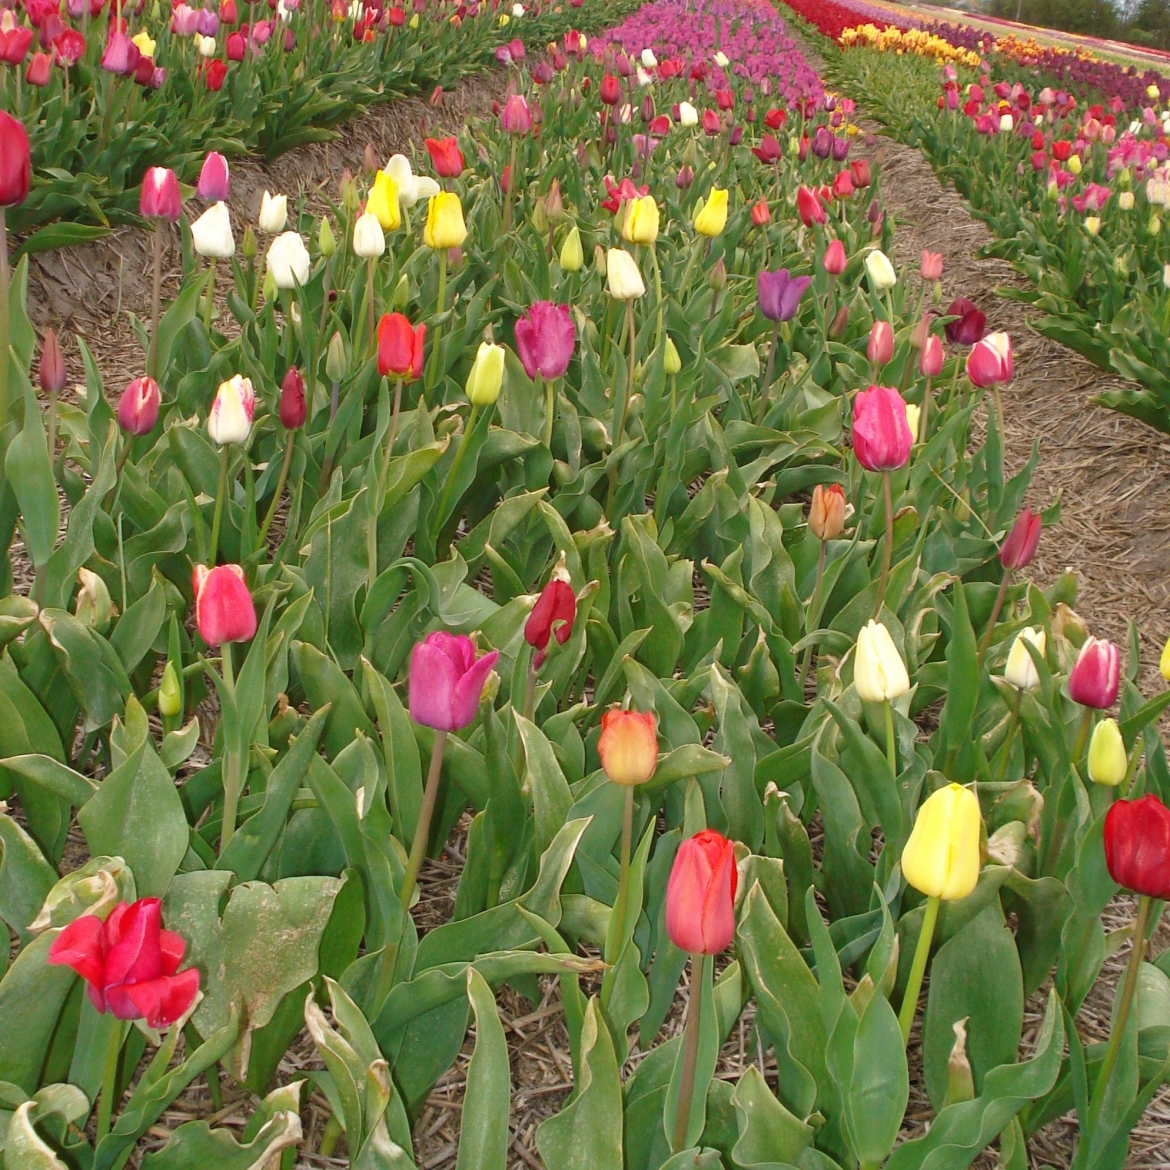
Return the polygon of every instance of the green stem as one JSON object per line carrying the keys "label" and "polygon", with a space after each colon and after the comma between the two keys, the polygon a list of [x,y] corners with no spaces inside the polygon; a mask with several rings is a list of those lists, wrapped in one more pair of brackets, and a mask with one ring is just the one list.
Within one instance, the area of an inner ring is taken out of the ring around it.
{"label": "green stem", "polygon": [[120,1020],[113,1019],[103,1070],[103,1077],[99,1100],[96,1127],[96,1140],[99,1144],[110,1132],[114,1100],[116,1093],[117,1074],[122,1040],[122,1025]]}
{"label": "green stem", "polygon": [[[623,402],[613,446],[614,453],[622,443],[630,402],[633,392],[634,374],[636,351],[636,332],[634,318],[633,300],[626,300],[626,323],[629,340],[629,355],[627,379]],[[606,509],[607,516],[611,515],[616,488],[617,470],[616,458],[610,465]]]}
{"label": "green stem", "polygon": [[[441,316],[445,309],[445,301],[447,277],[447,260],[448,254],[446,249],[439,249],[439,268],[436,307],[436,317]],[[439,356],[439,343],[441,336],[442,326],[440,322],[436,322],[431,344],[431,356],[425,385],[427,389],[432,388],[437,377]]]}
{"label": "green stem", "polygon": [[619,888],[611,913],[606,942],[605,958],[611,972],[618,961],[620,948],[623,944],[624,924],[627,913],[629,894],[629,877],[632,846],[632,833],[634,802],[634,786],[626,785],[624,791]]}
{"label": "green stem", "polygon": [[513,195],[517,184],[516,168],[517,164],[517,135],[511,135],[510,159],[508,173],[509,179],[505,195],[502,233],[505,237],[511,229]]}
{"label": "green stem", "polygon": [[259,533],[257,546],[263,548],[267,534],[276,514],[287,480],[293,451],[296,431],[288,431],[282,465],[273,498]]}
{"label": "green stem", "polygon": [[444,730],[436,730],[427,781],[400,893],[400,903],[404,911],[408,912],[426,850],[432,816],[435,808],[445,745],[448,733]]}
{"label": "green stem", "polygon": [[318,1152],[321,1157],[328,1158],[332,1156],[338,1142],[344,1131],[335,1114],[330,1114],[322,1133],[319,1145]]}
{"label": "green stem", "polygon": [[391,421],[386,444],[385,466],[388,467],[390,460],[393,456],[393,450],[397,434],[403,385],[403,380],[400,376],[396,382],[392,411]]}
{"label": "green stem", "polygon": [[[555,405],[556,401],[555,390],[555,379],[550,379],[544,384],[545,402],[545,416],[543,436],[544,445],[551,450],[551,446],[555,415]],[[538,373],[537,379],[539,392],[541,378]]]}
{"label": "green stem", "polygon": [[655,349],[661,347],[664,329],[664,304],[663,300],[661,275],[654,245],[649,245],[649,252],[654,282],[656,299],[656,318]]}
{"label": "green stem", "polygon": [[892,776],[895,780],[898,774],[897,767],[897,761],[896,740],[892,704],[888,699],[883,702],[885,722],[887,757]]}
{"label": "green stem", "polygon": [[770,387],[771,387],[779,338],[779,320],[772,322],[771,345],[761,390],[759,407],[756,421],[758,426],[762,426],[767,414]]}
{"label": "green stem", "polygon": [[917,1006],[919,994],[929,955],[933,935],[941,902],[938,897],[931,896],[926,900],[924,916],[899,1016],[899,1021],[904,1043],[908,1041]]}
{"label": "green stem", "polygon": [[161,306],[162,227],[161,219],[156,225],[153,242],[152,310],[152,321],[151,336],[147,358],[147,375],[157,381],[158,335]]}
{"label": "green stem", "polygon": [[671,1149],[672,1154],[677,1154],[686,1148],[699,1047],[703,956],[693,953],[690,957],[691,977],[684,1040],[683,1064],[680,1079],[676,1120]]}
{"label": "green stem", "polygon": [[478,418],[479,407],[473,404],[470,411],[467,428],[461,439],[441,494],[436,516],[436,537],[445,520],[458,472],[465,457],[469,442]]}
{"label": "green stem", "polygon": [[679,304],[685,304],[693,267],[696,261],[703,242],[703,237],[697,237],[694,243],[686,265],[684,269],[682,280],[679,286]]}
{"label": "green stem", "polygon": [[[826,560],[827,543],[821,540],[819,549],[816,578],[813,592],[810,599],[806,624],[806,634],[812,633],[812,622],[819,620],[819,612],[820,597]],[[799,689],[802,695],[810,666],[813,648],[811,644],[806,648],[802,666],[799,685]]]}
{"label": "green stem", "polygon": [[889,471],[882,471],[885,520],[885,536],[877,597],[873,616],[875,620],[880,614],[885,598],[891,565],[893,538],[893,522],[892,499]]}
{"label": "green stem", "polygon": [[1093,709],[1087,706],[1083,712],[1074,747],[1072,757],[1074,765],[1078,765],[1084,753],[1092,723],[1093,715]]}
{"label": "green stem", "polygon": [[9,378],[10,366],[9,343],[9,299],[10,277],[8,258],[8,244],[5,214],[7,210],[0,205],[0,428],[7,423],[9,416]]}
{"label": "green stem", "polygon": [[215,567],[218,557],[218,545],[225,497],[227,493],[227,476],[230,444],[225,443],[220,449],[220,468],[209,550],[210,567]]}
{"label": "green stem", "polygon": [[981,669],[989,649],[994,630],[1003,606],[1011,577],[1011,569],[1006,569],[1001,580],[986,629],[980,642],[977,658],[977,671]]}
{"label": "green stem", "polygon": [[367,270],[366,291],[367,307],[368,351],[371,357],[376,353],[377,347],[375,323],[376,312],[374,282],[375,270],[375,262],[372,257],[367,259]]}
{"label": "green stem", "polygon": [[1126,773],[1121,785],[1120,796],[1126,799],[1136,773],[1143,753],[1143,740],[1140,732],[1130,755]]}
{"label": "green stem", "polygon": [[204,325],[210,341],[213,316],[216,269],[216,260],[213,256],[209,261],[209,265],[205,291],[204,310]]}
{"label": "green stem", "polygon": [[527,674],[522,712],[525,718],[531,721],[534,709],[535,691],[538,673],[533,659]]}
{"label": "green stem", "polygon": [[[239,799],[242,786],[242,762],[234,749],[227,749],[224,755],[224,765],[226,769],[223,780],[224,796],[224,805],[221,832],[221,855],[234,834]],[[231,642],[221,644],[221,668],[225,686],[234,703],[235,693],[234,671]]]}
{"label": "green stem", "polygon": [[1001,765],[997,777],[997,782],[1003,783],[1009,765],[1014,737],[1018,726],[1022,701],[1023,689],[1017,689],[1016,698],[1008,731],[1002,751]]}

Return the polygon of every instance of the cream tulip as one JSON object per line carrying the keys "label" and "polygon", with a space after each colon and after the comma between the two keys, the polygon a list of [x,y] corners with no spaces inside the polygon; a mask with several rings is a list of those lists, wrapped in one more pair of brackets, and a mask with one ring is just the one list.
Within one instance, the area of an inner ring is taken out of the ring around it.
{"label": "cream tulip", "polygon": [[254,390],[250,379],[238,374],[220,385],[208,416],[208,434],[219,447],[232,443],[242,444],[248,439],[254,414],[255,402]]}
{"label": "cream tulip", "polygon": [[376,259],[384,254],[386,245],[384,232],[378,218],[372,212],[367,212],[358,217],[354,225],[353,242],[355,255],[363,259]]}
{"label": "cream tulip", "polygon": [[1028,643],[1034,646],[1041,656],[1045,655],[1046,645],[1046,635],[1044,630],[1029,627],[1020,631],[1012,645],[1005,668],[1004,676],[1006,681],[1019,690],[1034,690],[1040,686],[1040,678],[1034,661],[1027,648]]}
{"label": "cream tulip", "polygon": [[891,262],[882,250],[874,250],[865,257],[865,268],[876,291],[881,292],[893,287],[897,281],[896,273]]}
{"label": "cream tulip", "polygon": [[225,203],[220,201],[208,208],[191,226],[193,248],[198,254],[211,259],[228,259],[235,253],[235,246],[228,209]]}
{"label": "cream tulip", "polygon": [[283,195],[272,196],[266,189],[263,193],[258,222],[260,229],[270,234],[276,234],[283,231],[287,222],[287,196]]}
{"label": "cream tulip", "polygon": [[286,231],[275,237],[268,250],[266,260],[268,270],[272,275],[278,289],[291,289],[299,285],[303,286],[308,282],[311,266],[310,255],[299,233],[294,231]]}
{"label": "cream tulip", "polygon": [[854,684],[857,694],[863,701],[874,702],[892,701],[909,692],[910,684],[906,668],[889,632],[885,626],[871,619],[858,634],[854,667]]}
{"label": "cream tulip", "polygon": [[641,298],[646,292],[645,284],[634,257],[621,248],[610,248],[606,256],[606,274],[608,291],[615,300],[626,301]]}

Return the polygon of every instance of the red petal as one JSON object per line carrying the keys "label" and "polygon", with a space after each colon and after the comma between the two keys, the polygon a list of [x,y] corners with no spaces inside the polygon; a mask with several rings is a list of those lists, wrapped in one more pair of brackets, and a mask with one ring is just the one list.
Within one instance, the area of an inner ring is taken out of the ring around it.
{"label": "red petal", "polygon": [[103,943],[104,925],[101,919],[93,915],[83,915],[65,927],[51,945],[48,960],[51,964],[68,966],[88,982],[98,987],[102,984],[103,964]]}

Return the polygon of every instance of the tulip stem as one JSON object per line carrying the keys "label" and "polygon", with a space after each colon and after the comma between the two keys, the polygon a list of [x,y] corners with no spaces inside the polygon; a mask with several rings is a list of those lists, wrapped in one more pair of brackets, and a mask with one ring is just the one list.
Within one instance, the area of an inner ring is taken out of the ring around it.
{"label": "tulip stem", "polygon": [[699,1047],[702,992],[702,972],[704,956],[693,953],[690,957],[691,975],[684,1039],[683,1065],[681,1070],[676,1118],[671,1150],[674,1155],[686,1148]]}
{"label": "tulip stem", "polygon": [[[447,280],[447,249],[440,249],[438,254],[439,266],[438,282],[436,304],[436,317],[441,317],[445,307],[446,286]],[[439,356],[439,344],[441,336],[442,326],[441,321],[436,321],[432,343],[432,349],[427,378],[425,384],[427,389],[433,388],[437,375]]]}
{"label": "tulip stem", "polygon": [[227,479],[229,452],[230,444],[225,443],[220,449],[220,465],[217,491],[208,557],[211,567],[215,567],[217,562],[219,538],[225,497],[227,493]]}
{"label": "tulip stem", "polygon": [[[227,749],[224,754],[222,766],[225,770],[223,774],[224,804],[220,840],[221,855],[233,836],[235,831],[238,803],[242,784],[241,773],[241,761],[235,750]],[[220,646],[221,666],[224,685],[234,703],[235,697],[235,685],[232,643],[226,642]]]}
{"label": "tulip stem", "polygon": [[986,629],[980,642],[977,658],[977,671],[981,669],[989,649],[994,630],[1004,604],[1007,590],[1010,584],[1011,570],[1005,569],[992,609]]}
{"label": "tulip stem", "polygon": [[451,502],[451,495],[454,489],[457,476],[466,454],[467,448],[478,418],[479,406],[472,404],[466,429],[460,439],[460,443],[447,476],[435,515],[436,519],[434,536],[437,540],[440,531],[447,518],[446,514]]}
{"label": "tulip stem", "polygon": [[525,689],[522,712],[525,718],[531,721],[534,711],[535,691],[538,675],[535,658],[530,664],[526,679]]}
{"label": "tulip stem", "polygon": [[293,450],[296,431],[288,431],[281,470],[271,504],[264,520],[258,536],[258,547],[264,547],[267,534],[277,511],[287,481]]}
{"label": "tulip stem", "polygon": [[511,134],[510,159],[508,173],[508,181],[505,192],[502,234],[506,237],[511,227],[513,194],[516,184],[517,148],[517,135]]}
{"label": "tulip stem", "polygon": [[909,1036],[915,1015],[921,986],[927,963],[940,905],[940,898],[930,895],[925,904],[925,912],[899,1016],[899,1022],[904,1044],[908,1043]]}
{"label": "tulip stem", "polygon": [[368,350],[371,356],[375,355],[377,347],[375,325],[376,309],[374,288],[375,262],[372,257],[367,259],[366,297],[367,301],[367,327],[369,336],[367,344]]}
{"label": "tulip stem", "polygon": [[634,803],[634,786],[626,785],[624,791],[619,887],[611,913],[606,942],[605,957],[611,973],[618,961],[620,948],[623,944],[624,922],[628,911],[630,862],[632,849],[632,834]]}
{"label": "tulip stem", "polygon": [[664,308],[661,275],[654,245],[650,244],[649,249],[650,258],[655,288],[656,302],[656,319],[655,350],[661,346],[664,328]]}
{"label": "tulip stem", "polygon": [[882,471],[885,523],[885,535],[878,592],[873,616],[875,620],[879,616],[884,603],[888,582],[892,557],[893,535],[893,515],[890,476],[888,471]]}
{"label": "tulip stem", "polygon": [[537,390],[539,395],[541,384],[543,382],[545,401],[545,415],[543,435],[543,444],[551,450],[551,445],[555,413],[555,379],[544,380],[538,372],[537,377]]}
{"label": "tulip stem", "polygon": [[887,758],[893,779],[896,779],[898,774],[897,765],[896,737],[893,716],[893,709],[891,701],[887,699],[883,702],[886,737]]}
{"label": "tulip stem", "polygon": [[922,410],[917,441],[925,446],[928,434],[929,409],[931,401],[931,379],[928,375],[926,379],[923,397]]}
{"label": "tulip stem", "polygon": [[1124,983],[1121,990],[1116,1019],[1110,1035],[1105,1056],[1097,1076],[1087,1122],[1084,1127],[1082,1140],[1091,1141],[1095,1132],[1126,1028],[1145,952],[1145,933],[1151,907],[1151,898],[1141,894],[1137,914],[1133,929],[1133,943]]}
{"label": "tulip stem", "polygon": [[208,272],[205,291],[204,312],[204,325],[210,342],[213,316],[216,273],[216,260],[213,256],[209,261]]}
{"label": "tulip stem", "polygon": [[152,321],[151,336],[147,358],[147,375],[157,381],[158,335],[161,306],[162,227],[162,220],[156,223],[153,242],[152,312]]}
{"label": "tulip stem", "polygon": [[1127,797],[1135,776],[1143,754],[1143,742],[1140,732],[1130,754],[1126,773],[1120,789],[1120,795],[1123,799]]}
{"label": "tulip stem", "polygon": [[8,388],[10,367],[9,344],[9,298],[10,276],[8,258],[8,243],[6,223],[6,209],[0,205],[0,428],[7,423],[9,416],[9,399]]}
{"label": "tulip stem", "polygon": [[679,287],[679,303],[685,303],[694,264],[698,257],[702,242],[702,237],[696,237],[695,241],[683,273],[682,280]]}
{"label": "tulip stem", "polygon": [[775,366],[775,362],[779,338],[779,320],[774,320],[772,326],[771,343],[761,391],[759,408],[756,421],[758,426],[763,426],[767,413],[770,389]]}
{"label": "tulip stem", "polygon": [[1023,688],[1017,688],[1016,697],[1005,742],[1001,750],[1002,754],[1001,762],[996,781],[1000,783],[1004,781],[1011,756],[1011,751],[1019,720],[1022,702]]}
{"label": "tulip stem", "polygon": [[1074,765],[1078,764],[1083,756],[1092,724],[1093,714],[1093,708],[1085,707],[1082,716],[1073,750],[1072,756]]}
{"label": "tulip stem", "polygon": [[122,1022],[114,1017],[110,1022],[112,1026],[105,1056],[102,1085],[98,1105],[95,1145],[109,1134],[116,1090],[117,1072],[122,1043]]}
{"label": "tulip stem", "polygon": [[[630,402],[633,392],[635,360],[636,356],[636,331],[634,317],[633,300],[629,298],[626,302],[626,324],[630,347],[626,385],[622,408],[613,444],[614,454],[622,443]],[[606,513],[609,517],[612,512],[618,470],[617,461],[611,454],[612,460],[609,471],[609,481],[606,506]]]}
{"label": "tulip stem", "polygon": [[393,450],[397,434],[403,385],[403,378],[399,377],[396,381],[390,426],[388,434],[386,449],[385,465],[387,468],[393,455]]}
{"label": "tulip stem", "polygon": [[[827,543],[822,539],[819,549],[816,578],[813,592],[810,599],[806,624],[806,635],[812,632],[811,626],[813,622],[819,620],[820,593],[822,588],[826,559]],[[799,690],[803,696],[808,671],[810,667],[813,648],[811,644],[806,648],[802,665],[799,686]]]}
{"label": "tulip stem", "polygon": [[436,729],[427,781],[400,893],[400,903],[404,912],[408,911],[426,850],[432,816],[435,808],[445,745],[448,732]]}

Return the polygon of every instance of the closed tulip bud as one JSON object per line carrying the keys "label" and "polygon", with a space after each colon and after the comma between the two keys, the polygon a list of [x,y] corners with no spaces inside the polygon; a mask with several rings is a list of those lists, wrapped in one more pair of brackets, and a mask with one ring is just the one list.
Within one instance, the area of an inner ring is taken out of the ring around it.
{"label": "closed tulip bud", "polygon": [[336,252],[336,238],[327,216],[322,216],[319,225],[317,240],[320,253],[327,258],[332,257]]}
{"label": "closed tulip bud", "polygon": [[486,407],[495,403],[500,393],[505,365],[505,349],[501,346],[487,341],[481,342],[469,373],[465,389],[467,397],[473,406]]}
{"label": "closed tulip bud", "polygon": [[35,51],[32,56],[26,70],[25,79],[28,84],[39,88],[47,86],[51,78],[52,68],[52,59],[47,53],[40,51]]}
{"label": "closed tulip bud", "polygon": [[731,943],[735,932],[734,905],[738,882],[734,843],[713,830],[705,829],[680,844],[673,863],[666,894],[666,928],[671,941],[681,950],[690,954],[719,954]]}
{"label": "closed tulip bud", "polygon": [[579,228],[574,224],[566,236],[560,252],[559,262],[562,269],[567,272],[577,272],[583,267],[584,261],[583,248]]}
{"label": "closed tulip bud", "polygon": [[947,901],[963,899],[974,890],[979,877],[981,816],[977,797],[968,789],[953,783],[934,792],[919,809],[912,832],[903,850],[901,864],[903,874],[909,884],[923,894]]}
{"label": "closed tulip bud", "polygon": [[1045,653],[1046,647],[1046,636],[1044,630],[1027,627],[1018,633],[1012,644],[1005,668],[1004,678],[1008,683],[1019,690],[1036,690],[1040,685],[1040,678],[1035,662],[1027,648],[1028,644],[1034,646],[1042,658]]}
{"label": "closed tulip bud", "polygon": [[845,494],[842,485],[835,483],[827,485],[818,484],[814,487],[809,512],[808,526],[816,538],[822,542],[836,539],[844,529],[846,506]]}
{"label": "closed tulip bud", "polygon": [[[1162,223],[1161,218],[1155,213],[1151,215],[1147,228],[1148,234],[1155,237],[1160,234]],[[1166,279],[1164,269],[1163,282],[1165,286]]]}
{"label": "closed tulip bud", "polygon": [[1087,216],[1084,222],[1085,229],[1088,234],[1095,237],[1099,234],[1101,223],[1100,217],[1096,216]]}
{"label": "closed tulip bud", "polygon": [[356,219],[353,235],[353,245],[355,254],[362,259],[377,259],[384,254],[386,246],[384,230],[376,215],[366,211]]}
{"label": "closed tulip bud", "polygon": [[177,671],[173,662],[168,660],[159,688],[158,703],[159,714],[165,718],[172,719],[180,715],[183,706],[182,697],[182,692]]}
{"label": "closed tulip bud", "polygon": [[1122,191],[1118,197],[1118,205],[1120,209],[1127,212],[1133,210],[1135,203],[1135,197],[1133,191]]}
{"label": "closed tulip bud", "polygon": [[1070,172],[1074,175],[1080,175],[1082,168],[1082,163],[1079,155],[1073,154],[1069,159],[1067,165]]}
{"label": "closed tulip bud", "polygon": [[966,363],[966,371],[973,385],[983,389],[1011,381],[1014,372],[1013,353],[1009,334],[1002,332],[988,334],[973,346]]}
{"label": "closed tulip bud", "polygon": [[859,463],[868,471],[893,471],[905,465],[914,442],[906,418],[906,404],[897,390],[889,387],[872,386],[855,395],[853,417],[853,448]]}
{"label": "closed tulip bud", "polygon": [[594,248],[594,267],[600,276],[604,278],[607,276],[607,255],[605,250],[600,244],[596,244]]}
{"label": "closed tulip bud", "polygon": [[546,658],[550,639],[554,637],[558,644],[564,644],[571,636],[576,615],[576,597],[568,580],[555,573],[543,589],[524,626],[524,638],[536,652],[533,661],[533,669],[539,669]]}
{"label": "closed tulip bud", "polygon": [[466,238],[467,230],[464,221],[462,206],[458,195],[452,192],[440,192],[431,197],[428,204],[428,212],[422,240],[426,246],[434,250],[443,250],[460,247]]}
{"label": "closed tulip bud", "polygon": [[309,253],[298,231],[285,231],[274,237],[266,257],[266,266],[279,290],[289,290],[306,284],[309,278],[311,262]]}
{"label": "closed tulip bud", "polygon": [[695,230],[700,234],[710,238],[716,237],[724,230],[728,216],[728,190],[717,188],[712,188],[706,200],[699,203],[696,209],[693,222]]}
{"label": "closed tulip bud", "polygon": [[347,361],[344,340],[340,332],[336,331],[330,340],[326,356],[326,375],[332,382],[339,382],[345,378],[347,371]]}
{"label": "closed tulip bud", "polygon": [[233,443],[242,444],[247,440],[253,419],[255,404],[255,396],[251,380],[238,374],[220,384],[208,417],[208,432],[213,441],[221,446]]}
{"label": "closed tulip bud", "polygon": [[834,276],[838,276],[844,273],[847,265],[847,258],[843,243],[838,239],[833,239],[826,249],[822,262],[825,272]]}
{"label": "closed tulip bud", "polygon": [[910,685],[906,668],[889,632],[885,626],[871,619],[858,634],[854,667],[854,685],[859,698],[868,702],[892,701],[907,693]]}
{"label": "closed tulip bud", "polygon": [[22,122],[4,111],[0,111],[0,206],[9,207],[21,204],[28,194],[31,176],[30,148],[27,133]]}
{"label": "closed tulip bud", "polygon": [[243,569],[235,563],[209,568],[196,564],[193,575],[196,626],[203,640],[210,648],[228,643],[249,641],[256,634],[257,622],[254,603],[247,586]]}
{"label": "closed tulip bud", "polygon": [[624,301],[640,298],[645,295],[645,285],[634,257],[621,248],[610,248],[606,254],[605,262],[608,291],[615,300]]}
{"label": "closed tulip bud", "polygon": [[246,224],[242,237],[241,244],[241,253],[247,261],[254,261],[258,253],[258,244],[256,235],[252,228],[251,224]]}
{"label": "closed tulip bud", "polygon": [[75,616],[80,623],[100,633],[104,633],[116,613],[116,609],[105,583],[99,575],[83,567],[78,570],[78,579],[81,587],[78,592],[75,605]]}
{"label": "closed tulip bud", "polygon": [[684,164],[680,169],[676,178],[676,187],[681,190],[688,190],[694,179],[694,172],[692,166]]}
{"label": "closed tulip bud", "polygon": [[154,218],[177,222],[181,212],[181,197],[177,177],[172,169],[161,167],[152,167],[147,170],[140,192],[140,214],[145,218]]}
{"label": "closed tulip bud", "polygon": [[397,183],[391,176],[384,171],[379,170],[376,174],[366,204],[366,213],[375,215],[384,232],[396,231],[401,223],[401,216]]}
{"label": "closed tulip bud", "polygon": [[216,259],[228,259],[234,254],[235,246],[231,228],[230,217],[226,203],[221,201],[212,205],[196,220],[191,224],[192,240],[195,251],[204,257]]}
{"label": "closed tulip bud", "polygon": [[1116,700],[1119,687],[1120,669],[1119,651],[1117,646],[1111,642],[1090,636],[1083,645],[1069,678],[1069,693],[1074,701],[1085,706],[1101,710],[1108,709]]}
{"label": "closed tulip bud", "polygon": [[262,201],[258,221],[260,229],[270,234],[275,234],[283,231],[287,222],[287,196],[283,195],[272,196],[266,189],[262,196]]}
{"label": "closed tulip bud", "polygon": [[668,335],[665,339],[664,364],[664,370],[667,375],[674,375],[680,373],[682,366],[680,356],[671,338]]}
{"label": "closed tulip bud", "polygon": [[119,424],[129,435],[140,436],[149,433],[156,424],[160,408],[161,396],[159,386],[151,377],[140,377],[127,385],[120,399],[117,412]]}
{"label": "closed tulip bud", "polygon": [[296,366],[289,368],[282,382],[278,413],[281,424],[285,429],[291,431],[299,429],[305,423],[307,408],[303,378]]}
{"label": "closed tulip bud", "polygon": [[925,377],[932,378],[939,376],[942,371],[945,357],[941,339],[933,334],[926,338],[921,350],[919,360],[919,374]]}
{"label": "closed tulip bud", "polygon": [[848,327],[849,319],[848,305],[842,304],[838,309],[830,325],[828,333],[830,338],[836,340],[841,338],[845,333]]}
{"label": "closed tulip bud", "polygon": [[1088,772],[1092,782],[1108,787],[1117,787],[1124,779],[1128,770],[1128,762],[1124,742],[1117,722],[1111,718],[1105,718],[1095,727],[1090,743],[1088,754]]}
{"label": "closed tulip bud", "polygon": [[1014,570],[1026,567],[1033,559],[1037,550],[1042,528],[1042,517],[1026,507],[1021,511],[1004,541],[999,552],[1000,563],[1005,569]]}
{"label": "closed tulip bud", "polygon": [[771,219],[769,206],[766,200],[761,199],[751,208],[751,217],[753,225],[758,228],[767,225]]}
{"label": "closed tulip bud", "polygon": [[709,274],[708,281],[709,287],[716,291],[720,291],[726,286],[727,280],[727,274],[725,260],[721,256],[718,261],[713,265]]}
{"label": "closed tulip bud", "polygon": [[475,719],[485,684],[499,657],[498,651],[493,650],[477,659],[471,638],[436,630],[414,646],[411,655],[409,670],[409,709],[411,717],[416,723],[441,731],[457,731],[467,726]]}
{"label": "closed tulip bud", "polygon": [[920,421],[921,415],[921,409],[917,404],[907,403],[906,410],[907,424],[911,433],[914,442],[918,442]]}
{"label": "closed tulip bud", "polygon": [[340,183],[340,194],[342,206],[348,215],[353,215],[358,209],[360,202],[356,181],[347,167],[343,171]]}
{"label": "closed tulip bud", "polygon": [[422,374],[426,328],[425,322],[413,327],[407,317],[399,311],[381,316],[377,330],[377,354],[378,370],[381,375],[413,380]]}
{"label": "closed tulip bud", "polygon": [[892,264],[887,256],[878,248],[866,255],[865,266],[874,290],[879,293],[893,287],[897,280],[896,274]]}
{"label": "closed tulip bud", "polygon": [[621,231],[622,237],[631,243],[652,246],[657,239],[659,228],[659,209],[653,196],[647,195],[630,201],[627,207]]}
{"label": "closed tulip bud", "polygon": [[1104,851],[1108,872],[1116,883],[1138,894],[1163,900],[1170,897],[1170,810],[1152,793],[1135,800],[1117,800],[1110,807],[1103,826]]}
{"label": "closed tulip bud", "polygon": [[39,371],[39,381],[42,389],[48,394],[58,394],[67,384],[67,373],[55,331],[51,328],[46,330],[43,341]]}
{"label": "closed tulip bud", "polygon": [[1164,647],[1160,657],[1159,670],[1164,680],[1170,683],[1170,639],[1168,639]]}
{"label": "closed tulip bud", "polygon": [[867,357],[872,366],[879,368],[885,366],[892,359],[894,347],[894,337],[893,330],[890,324],[883,320],[878,320],[873,323],[867,347]]}
{"label": "closed tulip bud", "polygon": [[230,173],[227,161],[222,154],[212,151],[205,158],[196,189],[197,196],[204,201],[211,202],[225,201],[229,197],[230,185]]}
{"label": "closed tulip bud", "polygon": [[658,749],[656,716],[651,712],[643,713],[612,708],[603,715],[598,751],[602,766],[610,780],[622,786],[634,786],[647,782],[654,774],[657,764]]}
{"label": "closed tulip bud", "polygon": [[699,115],[695,106],[687,101],[679,102],[678,117],[678,121],[681,126],[686,127],[692,127],[697,125],[699,121]]}

